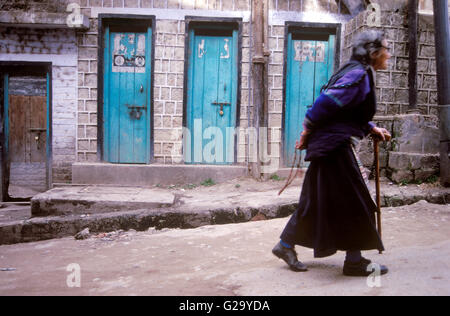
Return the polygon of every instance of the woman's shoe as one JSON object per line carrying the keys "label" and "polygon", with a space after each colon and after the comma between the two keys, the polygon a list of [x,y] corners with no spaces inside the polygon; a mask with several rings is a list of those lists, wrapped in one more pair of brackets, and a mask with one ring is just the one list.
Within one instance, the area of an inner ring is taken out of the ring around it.
{"label": "woman's shoe", "polygon": [[[343,274],[347,276],[360,276],[365,277],[369,276],[374,273],[378,272],[380,276],[388,273],[388,269],[385,265],[371,264],[370,260],[363,258],[358,262],[354,263],[344,261]],[[370,266],[370,269],[367,268]]]}
{"label": "woman's shoe", "polygon": [[294,249],[284,247],[280,242],[273,248],[272,252],[275,256],[285,261],[288,265],[292,271],[299,272],[304,272],[308,270],[306,265],[297,260],[297,254]]}

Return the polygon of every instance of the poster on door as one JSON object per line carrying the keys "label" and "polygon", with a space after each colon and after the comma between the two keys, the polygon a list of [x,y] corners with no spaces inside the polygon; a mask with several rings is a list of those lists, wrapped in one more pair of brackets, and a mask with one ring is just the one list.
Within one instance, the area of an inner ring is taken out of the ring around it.
{"label": "poster on door", "polygon": [[294,60],[302,62],[308,61],[313,62],[323,63],[325,59],[325,42],[321,42],[317,41],[318,42],[302,41],[296,41],[294,45],[295,55]]}
{"label": "poster on door", "polygon": [[114,47],[112,59],[112,72],[121,73],[145,73],[145,67],[146,63],[145,52],[146,34],[119,33],[114,35]]}

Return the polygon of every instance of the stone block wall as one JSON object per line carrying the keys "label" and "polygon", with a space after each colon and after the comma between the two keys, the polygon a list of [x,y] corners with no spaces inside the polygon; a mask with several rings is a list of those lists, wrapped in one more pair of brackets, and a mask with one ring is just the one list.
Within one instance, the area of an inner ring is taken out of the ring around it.
{"label": "stone block wall", "polygon": [[[97,151],[98,93],[98,14],[103,13],[156,15],[154,85],[154,152],[156,162],[165,164],[176,163],[182,155],[182,138],[185,35],[185,15],[215,17],[242,17],[241,105],[240,122],[241,130],[238,147],[238,163],[248,162],[249,143],[245,131],[253,117],[254,105],[252,101],[251,78],[250,0],[69,0],[80,5],[82,13],[90,18],[90,29],[86,31],[0,28],[0,60],[13,57],[18,60],[53,61],[53,182],[70,182],[72,162],[98,161]],[[346,62],[350,56],[354,36],[360,31],[368,28],[367,17],[370,12],[363,12],[351,20],[343,1],[325,0],[270,0],[268,43],[268,112],[270,157],[272,165],[278,166],[280,159],[283,104],[283,82],[285,22],[316,22],[343,23],[341,64]],[[379,106],[377,121],[395,134],[398,120],[393,116],[406,114],[408,107],[408,34],[405,8],[399,5],[397,10],[383,11],[381,22],[392,50],[393,57],[388,70],[379,72],[376,81]],[[418,95],[420,114],[432,117],[437,114],[436,70],[433,27],[428,21],[421,19],[419,24]],[[389,152],[403,152],[394,143],[383,146],[382,158],[384,173],[392,175],[394,166],[405,166],[405,160]],[[45,7],[48,12],[63,12],[68,0],[52,1],[28,1],[34,11]],[[409,148],[411,154],[435,155],[434,149],[428,149],[424,152]],[[366,145],[367,166],[371,166],[370,149]],[[424,124],[425,128],[433,135],[435,126]],[[21,6],[20,0],[7,2],[11,5]],[[415,167],[415,158],[410,156],[411,165]]]}
{"label": "stone block wall", "polygon": [[418,92],[418,108],[421,114],[428,115],[434,115],[438,116],[438,106],[437,101],[438,97],[437,90],[436,62],[435,53],[435,41],[434,24],[430,23],[430,19],[425,18],[422,16],[419,20],[419,26],[418,43],[419,47],[418,52],[417,68],[418,74],[417,80]]}
{"label": "stone block wall", "polygon": [[[376,117],[375,122],[378,126],[385,128],[390,132],[393,138],[390,142],[379,142],[380,150],[379,154],[381,175],[397,183],[406,182],[423,182],[439,175],[439,155],[437,149],[439,145],[439,123],[437,117],[432,115],[410,114],[386,116],[380,116]],[[365,167],[374,175],[374,158],[373,143],[370,138],[366,138],[361,142],[361,146],[359,150],[360,157]]]}
{"label": "stone block wall", "polygon": [[165,20],[156,22],[155,63],[154,75],[155,73],[154,92],[155,99],[154,108],[154,137],[155,141],[154,145],[155,161],[161,163],[171,163],[173,159],[181,159],[182,153],[181,139],[183,115],[183,95],[184,73],[184,57],[185,25],[184,21],[168,20]]}
{"label": "stone block wall", "polygon": [[[393,141],[380,145],[380,160],[381,174],[396,182],[416,182],[425,181],[431,177],[439,175],[439,124],[437,114],[437,83],[433,24],[421,15],[419,19],[417,68],[418,104],[415,114],[407,115],[409,108],[408,74],[409,70],[409,37],[407,13],[404,2],[398,4],[396,10],[382,11],[380,30],[384,31],[390,47],[392,56],[388,70],[377,72],[376,81],[378,108],[375,120],[378,125],[389,130],[393,136]],[[369,12],[365,11],[347,23],[344,28],[343,63],[350,58],[352,45],[355,35],[362,31],[369,29],[368,20]],[[360,152],[364,165],[369,169],[373,170],[373,146],[371,140],[364,140]]]}
{"label": "stone block wall", "polygon": [[[392,57],[389,63],[389,69],[377,72],[376,80],[378,103],[378,115],[387,115],[406,114],[409,110],[408,87],[409,58],[408,27],[407,13],[404,8],[399,8],[398,12],[392,11],[382,11],[381,16],[381,27],[376,29],[383,30],[390,47],[390,52]],[[436,70],[434,35],[433,26],[425,19],[419,19],[419,25],[418,44],[419,44],[417,65],[418,69],[417,81],[418,85],[418,111],[424,115],[437,115],[437,93]],[[370,12],[364,11],[345,25],[343,30],[344,34],[343,57],[340,64],[344,63],[351,57],[351,49],[355,36],[359,33],[365,30],[372,29],[368,24]]]}
{"label": "stone block wall", "polygon": [[[389,69],[377,72],[376,80],[378,104],[378,115],[390,115],[406,113],[408,102],[408,58],[406,54],[407,36],[407,30],[404,26],[406,16],[398,13],[384,11],[382,15],[382,28],[385,32],[388,43],[391,48],[392,57],[389,63]],[[369,12],[364,11],[344,26],[343,57],[340,64],[346,63],[351,56],[353,43],[356,35],[363,31],[370,29],[368,25]]]}
{"label": "stone block wall", "polygon": [[47,188],[45,187],[46,181],[46,167],[45,163],[11,163],[10,168],[10,180],[9,184],[12,185],[35,188],[43,191]]}
{"label": "stone block wall", "polygon": [[269,51],[270,51],[268,71],[268,84],[269,92],[268,103],[269,149],[270,166],[280,167],[282,153],[281,152],[282,135],[283,99],[283,81],[285,33],[286,29],[285,22],[315,22],[328,23],[345,22],[349,14],[346,8],[341,1],[330,1],[326,0],[314,1],[274,0],[270,2],[269,10],[272,12],[272,18],[268,18],[270,22],[268,35],[269,39]]}
{"label": "stone block wall", "polygon": [[98,23],[97,19],[91,19],[90,24],[90,29],[86,32],[77,32],[78,55],[77,82],[78,91],[77,110],[78,114],[77,119],[77,161],[97,161],[97,116],[98,100],[97,95],[98,91],[97,84],[98,45],[98,41],[97,37]]}
{"label": "stone block wall", "polygon": [[57,30],[13,28],[0,27],[0,60],[30,61],[41,62],[52,62],[53,126],[53,183],[71,182],[71,164],[76,161],[76,129],[78,92],[77,87],[77,61],[78,51],[76,33],[71,30]]}
{"label": "stone block wall", "polygon": [[29,12],[65,12],[68,4],[72,2],[71,0],[56,0],[58,1],[52,0],[9,0],[5,1],[0,1],[0,10],[8,11],[15,10],[21,10]]}
{"label": "stone block wall", "polygon": [[[91,13],[95,10],[100,13],[103,8],[113,8],[115,13],[123,13],[127,10],[132,10],[131,14],[142,14],[141,9],[147,9],[146,14],[152,15],[156,12],[148,9],[165,10],[174,18],[159,18],[156,14],[156,27],[154,31],[155,40],[154,95],[154,154],[155,162],[169,164],[182,158],[183,89],[184,79],[185,27],[185,19],[179,19],[175,11],[186,10],[186,15],[195,15],[195,11],[212,10],[210,16],[214,17],[218,13],[224,16],[223,12],[231,12],[230,17],[240,16],[250,9],[250,0],[197,0],[193,1],[177,0],[116,0],[112,1],[76,0],[80,4],[82,13],[90,17],[91,27],[89,31],[78,34],[78,41],[80,49],[78,70],[79,78],[79,90],[78,147],[77,154],[79,162],[90,161],[98,161],[97,150],[97,53],[98,18]],[[241,105],[241,126],[246,123],[246,114],[248,95],[247,85],[249,66],[247,50],[249,45],[248,26],[245,22],[243,28],[243,45]],[[238,146],[239,150],[238,156],[246,156],[242,152],[243,146]]]}
{"label": "stone block wall", "polygon": [[[98,13],[106,12],[156,15],[155,44],[154,95],[154,153],[156,162],[168,164],[179,161],[182,156],[183,88],[184,76],[185,15],[199,15],[213,17],[239,17],[243,18],[242,31],[241,95],[240,128],[238,150],[238,163],[245,163],[248,159],[248,138],[245,131],[253,114],[252,93],[249,83],[251,70],[250,31],[250,12],[251,0],[102,0],[74,0],[80,4],[82,13],[90,17],[91,27],[89,31],[78,33],[79,56],[78,61],[79,90],[78,111],[78,138],[77,161],[98,161],[96,150],[97,142],[96,126],[97,122],[97,55]],[[278,19],[273,19],[268,31],[270,53],[268,70],[269,84],[269,111],[268,115],[269,127],[274,129],[273,134],[269,133],[269,146],[273,146],[271,153],[272,163],[278,166],[280,155],[282,116],[284,49],[285,21],[299,20],[304,21],[308,19],[297,13],[318,12],[327,15],[349,14],[342,3],[328,0],[317,1],[271,0],[269,3],[272,14],[277,14]],[[336,21],[330,18],[329,22]],[[173,18],[167,17],[173,14]]]}

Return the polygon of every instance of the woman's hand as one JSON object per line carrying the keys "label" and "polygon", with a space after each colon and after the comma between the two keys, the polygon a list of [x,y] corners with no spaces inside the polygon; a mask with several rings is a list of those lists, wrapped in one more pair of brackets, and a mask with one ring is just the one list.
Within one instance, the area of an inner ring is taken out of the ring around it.
{"label": "woman's hand", "polygon": [[301,133],[300,140],[298,141],[296,141],[296,147],[294,147],[298,150],[302,150],[307,149],[308,135],[309,137],[310,132],[305,130]]}
{"label": "woman's hand", "polygon": [[388,141],[391,139],[391,134],[384,128],[380,128],[375,126],[375,127],[372,128],[371,133],[373,135],[379,139],[379,140]]}

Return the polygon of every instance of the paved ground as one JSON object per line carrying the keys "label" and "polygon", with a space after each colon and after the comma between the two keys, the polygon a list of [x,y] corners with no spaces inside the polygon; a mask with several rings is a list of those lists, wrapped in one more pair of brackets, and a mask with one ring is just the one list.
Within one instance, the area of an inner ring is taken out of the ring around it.
{"label": "paved ground", "polygon": [[[0,246],[0,295],[450,295],[450,209],[448,205],[436,205],[422,201],[412,205],[394,208],[383,208],[384,240],[387,251],[381,255],[374,251],[366,252],[365,256],[388,266],[391,272],[381,278],[381,287],[368,287],[366,278],[354,278],[344,277],[341,272],[343,253],[324,259],[314,259],[310,250],[298,247],[299,256],[311,269],[305,273],[295,273],[286,268],[285,264],[270,253],[288,218],[237,224],[206,226],[193,229],[137,232],[130,231],[96,235],[87,240],[77,241],[71,237],[30,243]],[[71,263],[80,266],[80,287],[69,287],[67,281],[71,284],[77,280],[74,276],[74,270],[66,270]]]}

